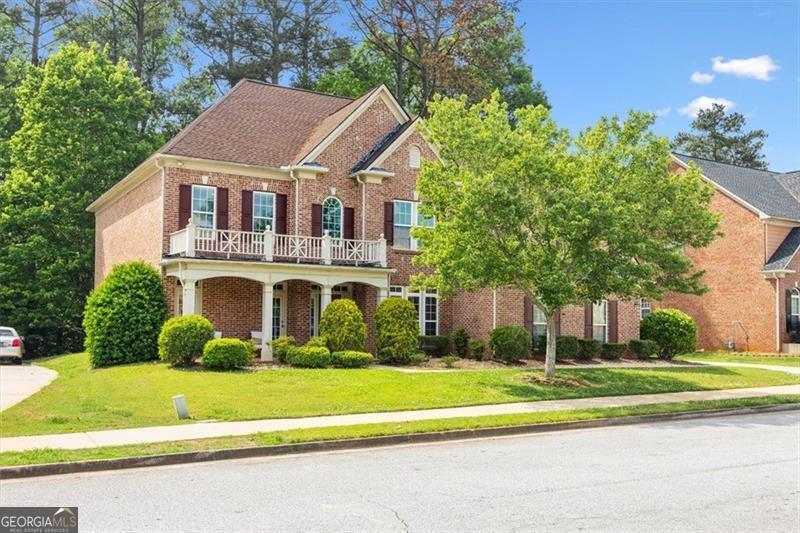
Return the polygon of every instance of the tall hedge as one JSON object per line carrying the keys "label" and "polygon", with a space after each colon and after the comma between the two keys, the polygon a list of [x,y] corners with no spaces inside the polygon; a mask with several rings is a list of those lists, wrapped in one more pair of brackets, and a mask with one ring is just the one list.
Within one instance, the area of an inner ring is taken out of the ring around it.
{"label": "tall hedge", "polygon": [[367,332],[362,312],[353,300],[343,298],[332,301],[321,315],[319,328],[321,336],[327,339],[328,347],[332,352],[341,351],[364,351]]}
{"label": "tall hedge", "polygon": [[167,316],[167,306],[160,273],[154,267],[141,261],[133,261],[115,266],[101,284],[90,293],[84,311],[83,326],[86,333],[85,349],[89,352],[92,366],[107,366],[156,359],[158,355],[158,336]]}
{"label": "tall hedge", "polygon": [[669,359],[679,354],[692,352],[696,349],[697,339],[697,331],[695,321],[687,314],[677,309],[655,309],[640,322],[640,339],[655,341],[659,347],[658,356],[663,359]]}
{"label": "tall hedge", "polygon": [[402,298],[388,298],[379,304],[374,317],[376,328],[376,351],[377,359],[383,363],[408,364],[412,362],[415,355],[419,352],[418,343],[419,328],[417,311],[412,303]]}

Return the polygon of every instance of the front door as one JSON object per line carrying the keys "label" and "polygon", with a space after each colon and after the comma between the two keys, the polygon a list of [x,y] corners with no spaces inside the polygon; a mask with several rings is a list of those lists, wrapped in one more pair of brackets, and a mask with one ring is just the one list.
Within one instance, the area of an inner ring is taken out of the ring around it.
{"label": "front door", "polygon": [[272,338],[275,339],[281,336],[285,335],[286,328],[285,325],[285,301],[283,295],[273,297],[272,329]]}

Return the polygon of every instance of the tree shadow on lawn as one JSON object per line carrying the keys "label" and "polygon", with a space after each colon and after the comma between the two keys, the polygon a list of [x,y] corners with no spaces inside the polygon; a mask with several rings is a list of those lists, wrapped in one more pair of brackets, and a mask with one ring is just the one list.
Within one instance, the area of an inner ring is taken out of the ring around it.
{"label": "tree shadow on lawn", "polygon": [[[539,400],[641,394],[712,390],[718,390],[726,387],[711,383],[702,383],[703,375],[718,382],[718,378],[733,377],[741,375],[734,370],[722,367],[689,367],[679,368],[642,369],[638,368],[570,369],[560,369],[555,377],[573,377],[580,386],[561,386],[557,378],[553,385],[543,383],[539,378],[526,381],[526,373],[521,375],[518,383],[497,384],[497,388],[506,394],[524,400]],[[690,379],[698,376],[702,379]]]}

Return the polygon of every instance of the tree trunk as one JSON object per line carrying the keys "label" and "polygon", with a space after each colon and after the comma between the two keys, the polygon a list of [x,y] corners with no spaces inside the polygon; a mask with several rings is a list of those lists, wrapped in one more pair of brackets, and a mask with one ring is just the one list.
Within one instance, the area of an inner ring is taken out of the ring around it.
{"label": "tree trunk", "polygon": [[556,316],[557,310],[550,313],[546,316],[547,322],[546,348],[545,369],[544,374],[547,379],[555,376],[556,350],[557,325]]}
{"label": "tree trunk", "polygon": [[39,52],[41,34],[42,16],[42,9],[41,0],[36,0],[33,6],[33,16],[31,38],[32,36],[31,62],[34,66],[38,66],[40,61]]}
{"label": "tree trunk", "polygon": [[136,40],[135,61],[135,74],[141,81],[143,76],[144,55],[145,37],[145,4],[144,0],[138,0],[135,7]]}

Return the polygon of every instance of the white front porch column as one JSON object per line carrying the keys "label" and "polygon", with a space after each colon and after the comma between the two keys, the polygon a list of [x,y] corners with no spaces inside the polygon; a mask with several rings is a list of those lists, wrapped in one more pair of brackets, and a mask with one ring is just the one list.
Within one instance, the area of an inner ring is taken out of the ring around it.
{"label": "white front porch column", "polygon": [[261,333],[261,361],[273,361],[272,347],[270,343],[272,339],[273,305],[273,285],[269,282],[262,283],[262,310]]}
{"label": "white front porch column", "polygon": [[378,304],[379,304],[385,300],[388,296],[388,292],[389,292],[387,288],[379,288],[378,291]]}
{"label": "white front porch column", "polygon": [[182,279],[182,305],[181,314],[184,315],[194,314],[196,311],[195,307],[196,299],[196,280],[190,279]]}
{"label": "white front porch column", "polygon": [[332,285],[322,285],[321,290],[320,318],[321,317],[328,305],[332,300]]}

